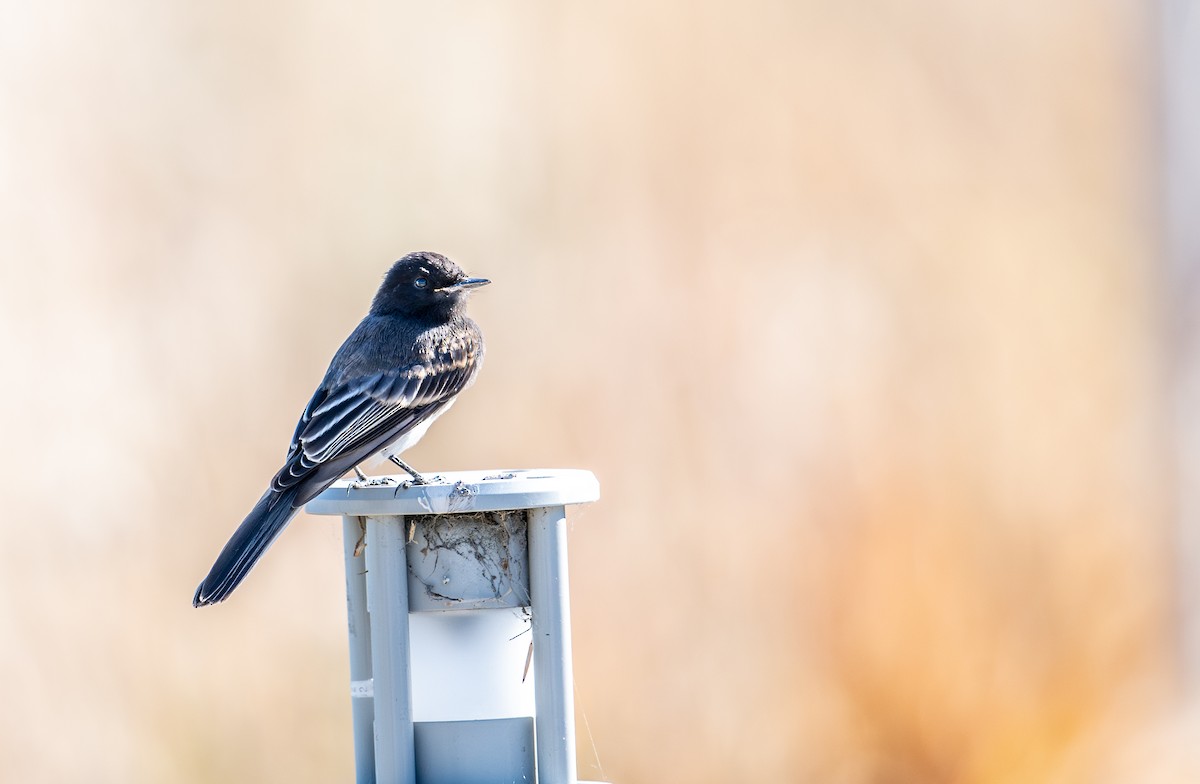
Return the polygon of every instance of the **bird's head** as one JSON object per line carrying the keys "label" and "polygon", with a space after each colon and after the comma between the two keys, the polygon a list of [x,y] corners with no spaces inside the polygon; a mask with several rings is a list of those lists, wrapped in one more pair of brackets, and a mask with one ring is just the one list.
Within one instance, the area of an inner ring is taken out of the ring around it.
{"label": "bird's head", "polygon": [[423,251],[408,254],[394,263],[387,273],[372,303],[371,314],[392,315],[440,320],[447,320],[462,313],[467,295],[471,290],[489,283],[486,279],[468,277],[456,263],[438,253]]}

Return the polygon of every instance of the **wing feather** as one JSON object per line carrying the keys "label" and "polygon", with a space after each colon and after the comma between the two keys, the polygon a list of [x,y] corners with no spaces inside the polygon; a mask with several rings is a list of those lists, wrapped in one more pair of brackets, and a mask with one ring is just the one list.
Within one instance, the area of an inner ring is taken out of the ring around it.
{"label": "wing feather", "polygon": [[[319,390],[307,407],[299,423],[284,466],[272,481],[272,488],[280,492],[319,479],[323,487],[362,460],[403,436],[447,403],[473,380],[481,358],[481,347],[472,341],[455,341],[428,361],[410,363],[402,367],[347,380],[329,390]],[[297,499],[307,496],[309,492],[301,492]]]}

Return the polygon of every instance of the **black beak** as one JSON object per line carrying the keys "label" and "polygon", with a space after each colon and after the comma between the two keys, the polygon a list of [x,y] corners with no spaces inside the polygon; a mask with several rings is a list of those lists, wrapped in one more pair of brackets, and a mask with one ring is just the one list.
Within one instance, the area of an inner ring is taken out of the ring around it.
{"label": "black beak", "polygon": [[484,286],[490,283],[490,280],[481,278],[467,278],[450,285],[435,290],[440,292],[455,293]]}

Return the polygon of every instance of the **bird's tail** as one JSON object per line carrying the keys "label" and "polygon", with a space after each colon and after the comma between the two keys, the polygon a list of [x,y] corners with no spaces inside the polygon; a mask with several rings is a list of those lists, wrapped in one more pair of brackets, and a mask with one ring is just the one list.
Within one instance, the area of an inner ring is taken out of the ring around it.
{"label": "bird's tail", "polygon": [[231,537],[217,558],[210,571],[198,587],[193,600],[193,606],[200,607],[221,602],[231,594],[282,531],[297,511],[293,504],[296,493],[293,488],[283,492],[267,491]]}

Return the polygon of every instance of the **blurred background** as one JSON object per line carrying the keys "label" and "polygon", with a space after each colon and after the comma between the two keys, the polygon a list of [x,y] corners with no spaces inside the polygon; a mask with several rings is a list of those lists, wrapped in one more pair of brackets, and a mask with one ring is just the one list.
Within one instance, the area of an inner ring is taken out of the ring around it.
{"label": "blurred background", "polygon": [[1160,234],[1159,19],[1139,2],[770,1],[637,3],[262,3],[50,0],[0,9],[0,345],[4,366],[3,523],[0,527],[0,780],[7,782],[346,782],[353,770],[339,520],[300,515],[230,603],[198,612],[189,603],[195,586],[281,462],[295,422],[336,347],[363,314],[384,270],[405,251],[434,248],[494,282],[470,306],[488,339],[488,362],[476,385],[407,458],[421,470],[583,466],[599,475],[603,500],[572,515],[571,556],[581,777],[619,782],[1160,782],[1200,780],[1200,720],[1180,699],[1173,521],[1178,504],[1169,282]]}

